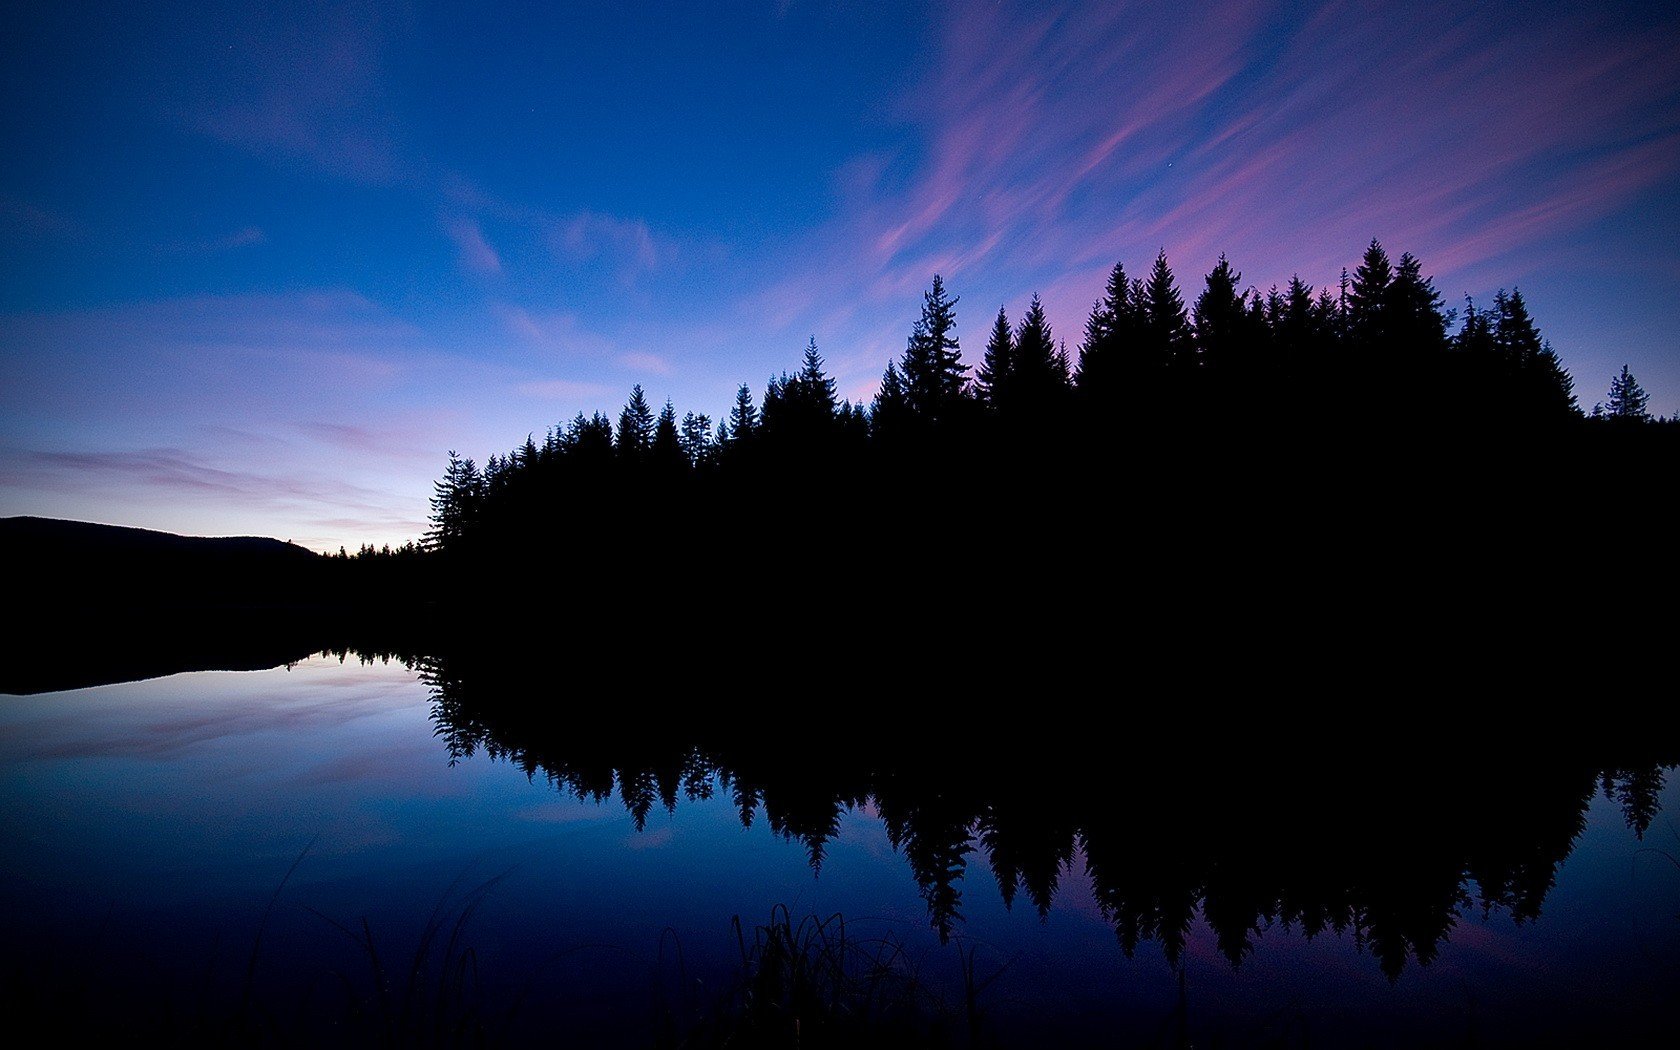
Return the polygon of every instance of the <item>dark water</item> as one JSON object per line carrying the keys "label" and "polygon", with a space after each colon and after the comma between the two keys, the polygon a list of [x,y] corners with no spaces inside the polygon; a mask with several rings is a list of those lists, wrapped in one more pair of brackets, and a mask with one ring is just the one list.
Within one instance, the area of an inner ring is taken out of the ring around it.
{"label": "dark water", "polygon": [[863,709],[837,718],[728,717],[726,700],[696,702],[675,719],[632,691],[582,710],[432,660],[424,676],[403,666],[319,657],[270,671],[203,673],[0,700],[5,818],[0,888],[9,1011],[72,1031],[158,1032],[181,1041],[544,1041],[575,1045],[702,1042],[748,981],[742,951],[776,917],[846,919],[847,951],[928,1034],[954,1044],[1383,1046],[1618,1043],[1680,1040],[1680,849],[1662,751],[1643,738],[1621,747],[1525,746],[1459,725],[1414,748],[1337,730],[1306,747],[1280,737],[1222,741],[1212,727],[1177,740],[1046,711],[967,731]]}

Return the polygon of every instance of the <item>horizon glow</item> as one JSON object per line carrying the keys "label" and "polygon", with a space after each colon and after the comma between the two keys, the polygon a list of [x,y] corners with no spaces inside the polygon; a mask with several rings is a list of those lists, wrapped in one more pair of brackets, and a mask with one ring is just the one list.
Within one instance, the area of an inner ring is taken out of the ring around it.
{"label": "horizon glow", "polygon": [[654,401],[721,416],[736,387],[794,367],[813,333],[844,396],[864,401],[903,342],[934,272],[956,293],[965,358],[974,363],[999,303],[1016,319],[1036,291],[1070,351],[1114,261],[1139,274],[1164,247],[1189,301],[1221,252],[1261,291],[1297,272],[1316,286],[1334,282],[1371,238],[1419,256],[1451,307],[1519,286],[1590,409],[1625,362],[1650,394],[1653,413],[1680,413],[1680,36],[1680,14],[1667,5],[1214,3],[1195,19],[1146,3],[874,5],[767,2],[596,9],[507,3],[464,12],[430,4],[184,5],[74,11],[48,5],[9,12],[0,73],[0,259],[0,515],[41,514],[199,534],[269,534],[320,550],[418,537],[448,448],[482,460],[582,411],[614,412],[637,381]]}

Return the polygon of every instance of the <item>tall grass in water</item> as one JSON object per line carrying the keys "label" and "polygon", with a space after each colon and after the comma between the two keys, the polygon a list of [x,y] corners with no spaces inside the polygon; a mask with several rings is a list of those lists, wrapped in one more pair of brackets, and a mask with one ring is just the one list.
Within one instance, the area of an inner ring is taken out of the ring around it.
{"label": "tall grass in water", "polygon": [[894,935],[863,936],[841,915],[795,917],[786,905],[776,905],[767,924],[747,928],[738,915],[731,922],[739,954],[739,970],[732,984],[704,1005],[699,1016],[682,1017],[683,1008],[660,1002],[662,1024],[657,1044],[660,1048],[780,1048],[981,1046],[987,1042],[982,994],[1008,965],[984,978],[979,975],[974,946],[962,946],[963,1000],[954,1004],[921,976],[918,963]]}

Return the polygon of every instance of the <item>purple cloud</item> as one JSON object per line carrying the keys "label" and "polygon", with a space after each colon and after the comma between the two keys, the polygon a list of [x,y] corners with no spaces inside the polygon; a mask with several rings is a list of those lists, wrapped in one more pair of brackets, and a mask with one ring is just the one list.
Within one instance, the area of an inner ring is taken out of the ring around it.
{"label": "purple cloud", "polygon": [[501,274],[503,267],[502,260],[497,252],[487,241],[478,223],[465,219],[456,219],[445,224],[445,231],[456,246],[461,266],[467,271],[482,274]]}

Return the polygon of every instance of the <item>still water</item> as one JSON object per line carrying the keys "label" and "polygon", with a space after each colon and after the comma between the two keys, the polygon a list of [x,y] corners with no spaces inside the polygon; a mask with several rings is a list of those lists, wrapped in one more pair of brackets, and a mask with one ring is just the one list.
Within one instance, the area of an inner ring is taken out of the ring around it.
{"label": "still water", "polygon": [[939,743],[928,733],[870,732],[879,712],[846,713],[830,734],[660,725],[640,699],[581,718],[556,699],[534,717],[531,699],[438,662],[359,662],[353,653],[252,672],[204,672],[29,696],[0,696],[0,777],[5,801],[0,906],[9,1009],[65,1031],[280,1043],[526,1041],[635,1046],[697,1041],[750,983],[742,952],[782,913],[833,940],[844,916],[848,951],[886,979],[882,995],[919,1014],[913,1031],[956,1045],[1361,1045],[1680,1042],[1680,843],[1661,757],[1553,752],[1490,765],[1465,756],[1489,741],[1448,742],[1411,764],[1317,759],[1273,742],[1236,749],[1161,748],[1158,742],[1096,745],[1079,726],[1021,747],[1009,727]]}

